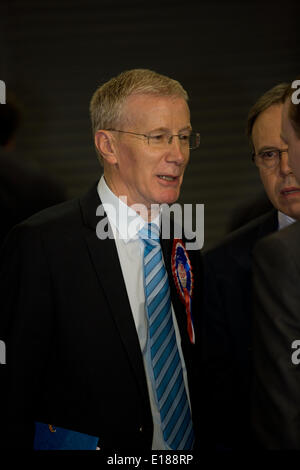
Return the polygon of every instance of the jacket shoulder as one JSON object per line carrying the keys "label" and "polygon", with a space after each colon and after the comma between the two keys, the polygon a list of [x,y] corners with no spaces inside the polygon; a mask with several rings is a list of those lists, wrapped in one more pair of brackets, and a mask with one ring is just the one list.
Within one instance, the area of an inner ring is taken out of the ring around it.
{"label": "jacket shoulder", "polygon": [[220,242],[214,247],[204,253],[204,260],[213,262],[215,260],[219,260],[223,257],[235,257],[241,260],[246,257],[250,257],[257,241],[276,230],[278,226],[277,211],[274,209],[256,218],[245,225],[229,234]]}
{"label": "jacket shoulder", "polygon": [[53,226],[61,227],[63,225],[68,225],[71,220],[78,219],[79,215],[80,215],[79,198],[77,198],[55,205],[43,210],[38,212],[19,224],[17,225],[21,228],[41,228],[45,227],[49,228]]}

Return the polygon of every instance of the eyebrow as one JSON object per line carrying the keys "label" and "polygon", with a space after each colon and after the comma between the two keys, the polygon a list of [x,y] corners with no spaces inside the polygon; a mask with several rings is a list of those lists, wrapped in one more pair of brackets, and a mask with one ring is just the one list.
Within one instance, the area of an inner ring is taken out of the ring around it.
{"label": "eyebrow", "polygon": [[192,126],[190,125],[187,126],[179,130],[178,132],[182,132],[188,130],[192,131]]}
{"label": "eyebrow", "polygon": [[[169,130],[169,129],[164,127],[160,127],[155,129],[154,129],[148,132],[151,132],[149,133],[161,131],[168,132]],[[183,128],[178,131],[179,133],[185,131],[190,130],[188,131],[192,131],[192,127],[193,126],[189,125]]]}

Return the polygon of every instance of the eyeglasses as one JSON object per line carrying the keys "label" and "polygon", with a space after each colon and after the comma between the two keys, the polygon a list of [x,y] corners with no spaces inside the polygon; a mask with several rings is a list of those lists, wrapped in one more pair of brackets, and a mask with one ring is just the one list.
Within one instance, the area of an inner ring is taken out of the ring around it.
{"label": "eyeglasses", "polygon": [[165,132],[160,132],[156,134],[150,135],[121,130],[109,128],[108,131],[112,131],[117,132],[139,136],[141,136],[147,139],[149,145],[154,148],[160,149],[164,149],[168,148],[168,145],[172,144],[173,137],[178,137],[180,145],[183,150],[186,149],[194,150],[198,148],[200,144],[200,133],[194,132],[188,132],[176,135],[176,134],[173,135],[169,133]]}
{"label": "eyeglasses", "polygon": [[257,167],[265,169],[272,169],[278,166],[279,162],[281,159],[282,153],[287,152],[288,152],[288,149],[282,149],[282,150],[275,148],[269,148],[271,149],[267,149],[262,152],[258,154],[253,153],[252,155],[252,159],[256,165]]}

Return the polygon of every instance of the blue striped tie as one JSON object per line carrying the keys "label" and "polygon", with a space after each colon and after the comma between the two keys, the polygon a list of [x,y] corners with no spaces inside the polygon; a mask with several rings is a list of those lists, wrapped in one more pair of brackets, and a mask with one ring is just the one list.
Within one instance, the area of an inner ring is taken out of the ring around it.
{"label": "blue striped tie", "polygon": [[161,419],[161,423],[164,439],[170,448],[174,450],[188,450],[193,448],[194,434],[190,409],[184,383],[181,362],[178,350],[172,316],[169,284],[166,270],[163,262],[159,236],[159,228],[153,224],[148,224],[141,229],[139,234],[145,245],[144,254],[144,275],[146,308],[149,321],[149,331],[151,358],[154,376],[156,395]]}

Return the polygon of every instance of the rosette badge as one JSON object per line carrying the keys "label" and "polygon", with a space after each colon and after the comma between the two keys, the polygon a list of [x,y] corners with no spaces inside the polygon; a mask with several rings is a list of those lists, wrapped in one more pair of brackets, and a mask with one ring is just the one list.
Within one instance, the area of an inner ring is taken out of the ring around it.
{"label": "rosette badge", "polygon": [[188,333],[191,343],[195,344],[195,336],[193,323],[192,310],[193,275],[191,264],[189,257],[182,240],[178,239],[174,239],[173,246],[172,255],[172,259],[171,263],[173,276],[177,290],[181,299],[185,306],[187,318],[187,329]]}

